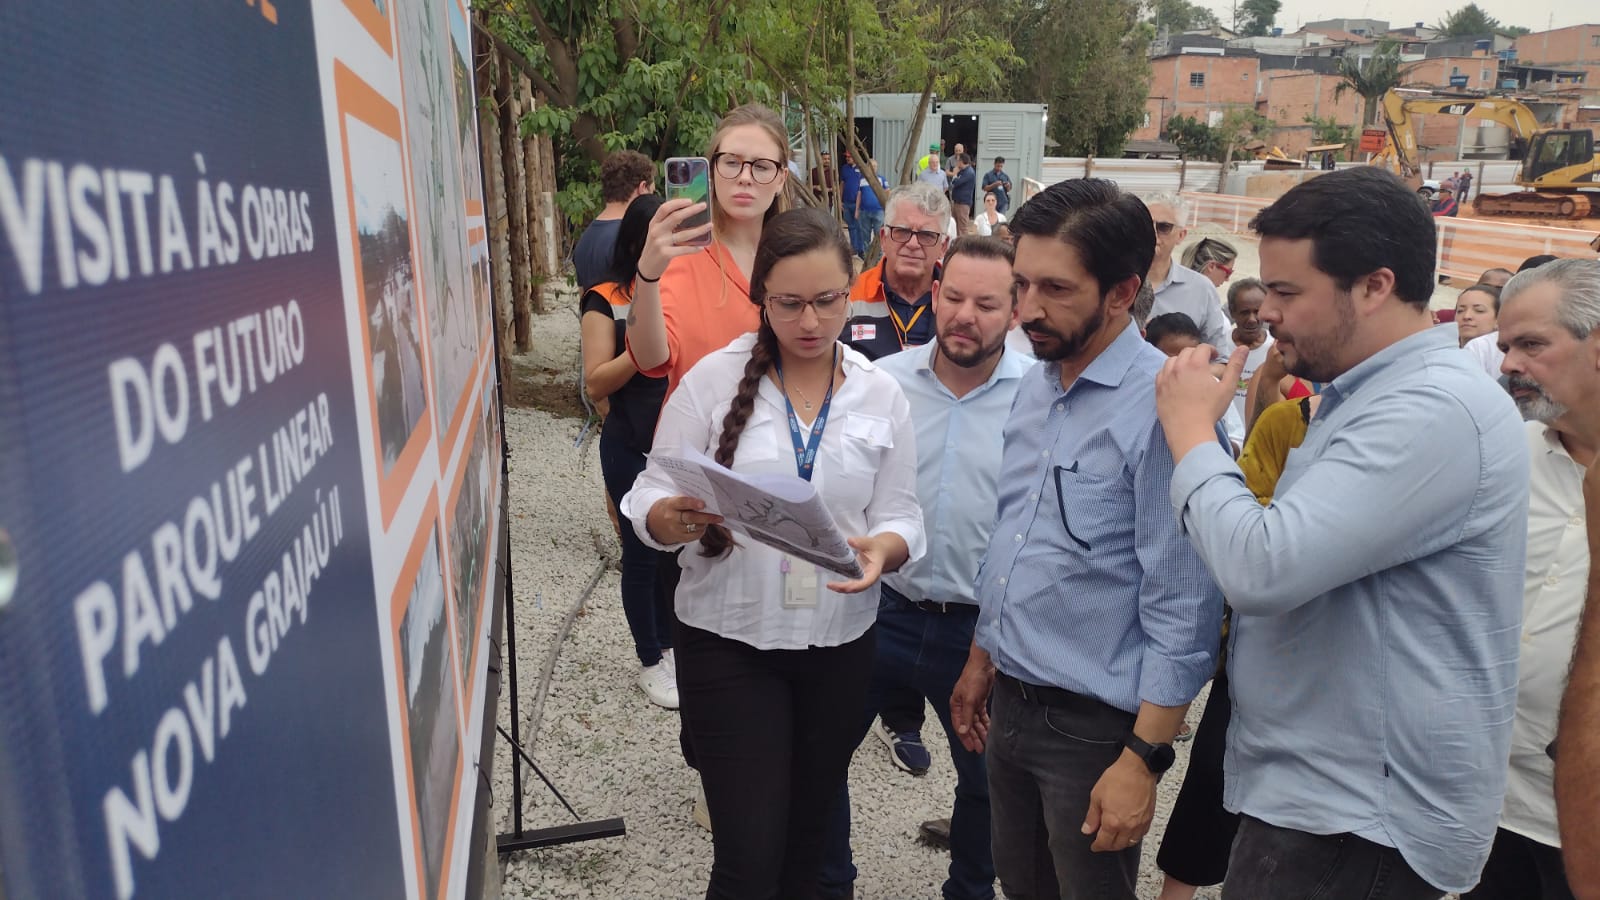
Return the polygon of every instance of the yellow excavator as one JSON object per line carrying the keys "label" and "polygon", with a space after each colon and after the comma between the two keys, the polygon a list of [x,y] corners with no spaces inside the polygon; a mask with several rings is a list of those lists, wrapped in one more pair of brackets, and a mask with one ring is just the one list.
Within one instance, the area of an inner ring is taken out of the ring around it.
{"label": "yellow excavator", "polygon": [[1382,102],[1394,156],[1404,178],[1413,179],[1420,173],[1413,115],[1435,114],[1487,120],[1510,128],[1515,136],[1513,158],[1523,160],[1516,181],[1528,191],[1502,194],[1479,194],[1473,208],[1483,215],[1518,215],[1578,219],[1588,216],[1592,208],[1600,208],[1600,153],[1596,153],[1594,133],[1587,130],[1541,129],[1531,109],[1514,99],[1501,98],[1405,96],[1392,89],[1384,95]]}

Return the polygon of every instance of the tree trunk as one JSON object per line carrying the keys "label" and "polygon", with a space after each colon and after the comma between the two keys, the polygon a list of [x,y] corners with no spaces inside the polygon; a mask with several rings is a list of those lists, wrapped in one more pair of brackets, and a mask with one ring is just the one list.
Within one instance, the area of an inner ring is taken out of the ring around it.
{"label": "tree trunk", "polygon": [[[908,124],[908,135],[904,158],[901,163],[899,183],[908,183],[915,174],[916,161],[922,153],[921,142],[922,134],[921,129],[927,113],[934,87],[936,75],[930,70],[911,120]],[[942,166],[944,160],[940,159],[935,163]]]}

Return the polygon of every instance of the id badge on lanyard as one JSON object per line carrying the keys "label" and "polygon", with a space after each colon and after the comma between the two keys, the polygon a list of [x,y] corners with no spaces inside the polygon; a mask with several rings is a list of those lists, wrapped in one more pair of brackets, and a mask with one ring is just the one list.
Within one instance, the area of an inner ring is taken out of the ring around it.
{"label": "id badge on lanyard", "polygon": [[[784,388],[784,395],[798,476],[810,482],[830,411],[834,377],[830,374],[829,386],[817,415],[813,422],[809,440],[803,440],[799,422],[783,381],[782,365],[774,364],[780,383]],[[780,572],[783,584],[783,608],[788,609],[803,609],[814,608],[818,605],[820,577],[817,567],[813,563],[785,553],[780,562]],[[835,344],[832,364],[837,368],[838,348]]]}

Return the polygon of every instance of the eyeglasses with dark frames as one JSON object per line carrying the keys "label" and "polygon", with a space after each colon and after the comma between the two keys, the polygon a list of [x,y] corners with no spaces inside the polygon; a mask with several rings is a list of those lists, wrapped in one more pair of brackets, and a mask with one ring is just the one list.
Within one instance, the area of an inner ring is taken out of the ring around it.
{"label": "eyeglasses with dark frames", "polygon": [[758,184],[768,184],[775,180],[782,168],[781,163],[772,159],[759,158],[751,160],[743,160],[729,153],[718,153],[713,158],[713,164],[718,175],[726,180],[736,180],[747,166],[750,170],[752,179]]}
{"label": "eyeglasses with dark frames", "polygon": [[947,236],[943,233],[934,231],[916,230],[899,226],[888,226],[887,231],[890,239],[897,243],[904,244],[908,243],[914,236],[921,247],[932,247],[941,239]]}

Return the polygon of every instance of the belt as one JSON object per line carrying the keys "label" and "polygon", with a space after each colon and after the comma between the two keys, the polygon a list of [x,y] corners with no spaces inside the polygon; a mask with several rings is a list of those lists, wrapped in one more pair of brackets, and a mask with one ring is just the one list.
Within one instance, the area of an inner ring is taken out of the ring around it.
{"label": "belt", "polygon": [[957,601],[938,601],[929,599],[915,600],[909,598],[884,584],[881,591],[892,600],[911,608],[926,612],[944,614],[977,613],[978,609],[976,604]]}
{"label": "belt", "polygon": [[1069,710],[1088,714],[1112,711],[1128,717],[1132,715],[1095,698],[1057,687],[1034,685],[997,671],[997,682],[1006,686],[1026,701],[1048,707]]}

